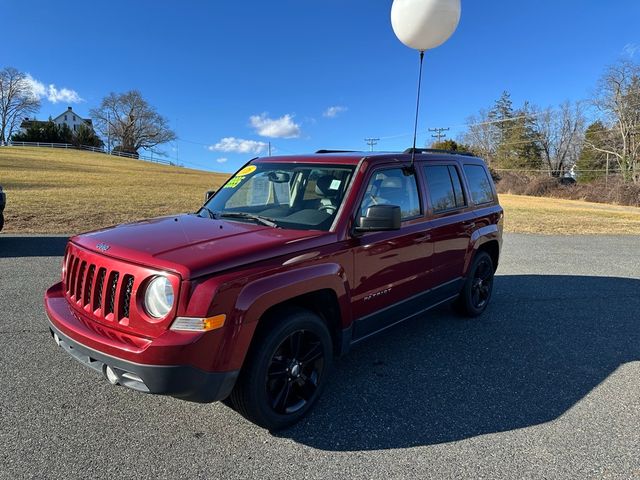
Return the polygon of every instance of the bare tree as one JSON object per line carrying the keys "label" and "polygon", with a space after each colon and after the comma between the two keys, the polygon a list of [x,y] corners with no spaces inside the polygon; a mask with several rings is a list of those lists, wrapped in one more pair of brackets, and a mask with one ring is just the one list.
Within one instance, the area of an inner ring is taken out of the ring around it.
{"label": "bare tree", "polygon": [[470,146],[491,165],[495,160],[498,147],[500,142],[498,129],[496,127],[496,123],[490,119],[489,112],[485,110],[481,110],[477,115],[472,116],[467,119],[467,129],[460,137],[461,142]]}
{"label": "bare tree", "polygon": [[160,115],[142,96],[138,91],[135,90],[123,93],[112,93],[104,98],[99,108],[90,110],[95,127],[104,137],[108,137],[113,141],[118,144],[121,150],[130,153],[137,153],[140,148],[151,149],[156,146],[176,139],[176,134],[169,128],[167,119]]}
{"label": "bare tree", "polygon": [[6,67],[0,71],[0,145],[4,145],[18,128],[24,118],[36,113],[40,108],[40,101],[33,90],[32,85],[25,74],[12,67]]}
{"label": "bare tree", "polygon": [[595,107],[602,115],[602,119],[609,132],[601,137],[598,144],[588,142],[588,146],[594,150],[611,155],[617,162],[624,179],[640,183],[640,65],[627,61],[622,61],[616,65],[609,67],[600,81],[593,103]]}
{"label": "bare tree", "polygon": [[541,148],[542,156],[550,176],[561,177],[576,163],[579,157],[584,139],[584,132],[586,122],[583,109],[579,103],[564,102],[558,110],[550,109],[535,112],[536,121],[534,125],[537,141]]}

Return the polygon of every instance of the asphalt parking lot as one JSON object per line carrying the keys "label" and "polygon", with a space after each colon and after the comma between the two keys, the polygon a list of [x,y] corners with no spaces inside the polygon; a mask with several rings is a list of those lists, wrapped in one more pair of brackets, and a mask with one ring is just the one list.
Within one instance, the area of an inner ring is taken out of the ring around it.
{"label": "asphalt parking lot", "polygon": [[568,237],[507,235],[491,307],[482,318],[472,321],[459,319],[445,306],[370,340],[337,362],[332,380],[314,412],[300,424],[275,436],[254,426],[222,404],[198,405],[110,386],[104,379],[71,359],[55,345],[49,334],[41,300],[45,289],[58,280],[64,237],[21,237],[0,235],[0,478],[369,478],[640,478],[640,237]]}

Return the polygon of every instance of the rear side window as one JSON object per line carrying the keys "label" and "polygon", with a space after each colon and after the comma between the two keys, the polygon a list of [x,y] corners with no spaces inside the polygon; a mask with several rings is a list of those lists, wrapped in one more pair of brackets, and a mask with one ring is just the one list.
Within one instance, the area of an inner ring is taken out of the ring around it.
{"label": "rear side window", "polygon": [[433,207],[434,213],[438,213],[449,210],[460,208],[466,205],[459,174],[457,170],[454,166],[440,165],[425,166],[425,172],[431,203]]}
{"label": "rear side window", "polygon": [[494,196],[490,180],[486,171],[482,166],[477,165],[465,164],[464,169],[470,189],[471,198],[475,204],[479,204],[490,203],[494,201]]}

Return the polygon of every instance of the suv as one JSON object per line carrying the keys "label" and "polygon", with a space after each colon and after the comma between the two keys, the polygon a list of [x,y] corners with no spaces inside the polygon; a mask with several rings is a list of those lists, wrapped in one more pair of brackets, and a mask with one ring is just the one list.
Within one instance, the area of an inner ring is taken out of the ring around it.
{"label": "suv", "polygon": [[1,185],[0,188],[0,231],[2,231],[4,224],[4,211],[6,204],[6,195],[3,190]]}
{"label": "suv", "polygon": [[168,395],[197,402],[224,401],[256,424],[274,430],[293,424],[311,409],[327,382],[332,360],[368,337],[450,300],[460,312],[469,316],[481,315],[489,302],[501,247],[503,215],[488,168],[480,158],[420,150],[416,152],[381,154],[321,151],[314,155],[253,159],[234,175],[196,213],[158,218],[87,233],[71,238],[65,251],[61,281],[46,291],[45,302],[52,335],[58,345],[79,361],[104,374],[109,382],[144,392]]}

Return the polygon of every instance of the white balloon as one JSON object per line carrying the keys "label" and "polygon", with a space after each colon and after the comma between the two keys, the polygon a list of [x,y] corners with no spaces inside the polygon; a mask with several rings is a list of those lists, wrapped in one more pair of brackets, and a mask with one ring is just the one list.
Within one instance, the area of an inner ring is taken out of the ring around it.
{"label": "white balloon", "polygon": [[411,48],[421,51],[435,48],[443,44],[455,31],[460,20],[461,12],[461,0],[394,0],[391,11],[391,19],[393,30],[400,41]]}

